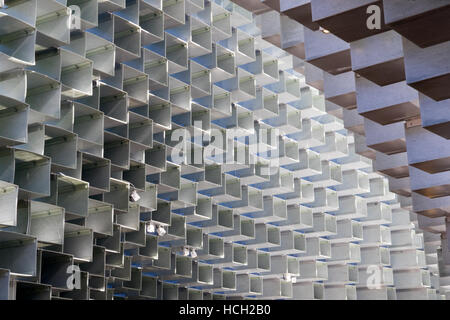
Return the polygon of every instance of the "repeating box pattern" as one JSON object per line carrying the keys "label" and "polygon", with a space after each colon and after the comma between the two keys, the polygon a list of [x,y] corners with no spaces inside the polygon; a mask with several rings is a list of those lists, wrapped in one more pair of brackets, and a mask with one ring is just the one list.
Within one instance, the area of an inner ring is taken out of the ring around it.
{"label": "repeating box pattern", "polygon": [[[425,144],[446,138],[427,131],[446,132],[431,114],[438,107],[425,88],[419,95],[417,87],[426,86],[427,80],[416,79],[416,66],[422,55],[403,38],[404,57],[392,52],[397,62],[403,59],[407,76],[400,85],[379,83],[369,61],[353,67],[354,45],[342,40],[342,30],[331,30],[335,19],[328,19],[323,1],[306,1],[300,6],[293,6],[291,1],[270,1],[276,12],[262,1],[194,0],[5,0],[0,13],[0,299],[92,300],[149,299],[439,299],[445,296],[439,280],[445,284],[447,246],[433,235],[446,232],[446,219],[437,221],[417,214],[445,211],[446,162],[442,160],[445,147],[425,155],[417,151],[417,134]],[[398,123],[421,113],[425,126],[398,127]],[[389,156],[407,153],[407,157],[379,161],[378,153]],[[366,34],[355,33],[348,38],[359,42]],[[365,78],[356,77],[353,71],[366,68]],[[336,36],[317,29],[325,24]],[[380,109],[387,113],[389,119],[380,122]],[[383,134],[369,133],[384,125]],[[307,11],[312,9],[312,20],[308,22]],[[384,33],[376,33],[382,42]]]}
{"label": "repeating box pattern", "polygon": [[[354,133],[355,144],[354,149],[357,154],[373,159],[373,168],[387,177],[390,191],[398,195],[401,209],[410,211],[411,219],[423,232],[416,229],[417,234],[423,238],[427,264],[431,271],[431,278],[418,272],[406,273],[394,270],[398,298],[403,299],[435,298],[439,295],[444,296],[447,291],[446,281],[447,231],[446,217],[449,211],[448,176],[448,139],[449,73],[448,62],[443,57],[449,53],[449,33],[435,30],[448,30],[450,5],[447,0],[437,3],[425,2],[412,5],[408,0],[390,1],[386,0],[366,1],[341,0],[337,1],[315,0],[300,1],[262,0],[256,4],[243,1],[236,1],[265,20],[266,16],[274,20],[279,12],[280,21],[291,19],[289,23],[303,29],[305,35],[296,37],[295,43],[289,43],[296,48],[304,48],[304,52],[291,51],[297,58],[294,68],[305,75],[306,83],[324,92],[328,104],[327,112],[344,120],[344,127]],[[262,30],[268,41],[293,37],[291,33],[280,27],[276,31]],[[379,294],[361,289],[361,294],[368,298],[380,298]],[[406,237],[407,231],[394,230],[392,234],[392,241],[401,235]],[[398,213],[397,207],[392,214],[393,220]],[[422,279],[413,285],[413,277]],[[438,241],[434,237],[442,237],[443,241]],[[391,292],[382,295],[393,297]],[[402,287],[408,281],[408,287]]]}

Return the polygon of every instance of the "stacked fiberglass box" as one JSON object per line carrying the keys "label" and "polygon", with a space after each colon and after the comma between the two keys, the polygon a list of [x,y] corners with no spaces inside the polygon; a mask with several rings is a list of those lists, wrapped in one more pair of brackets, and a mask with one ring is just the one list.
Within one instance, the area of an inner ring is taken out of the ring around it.
{"label": "stacked fiberglass box", "polygon": [[[367,34],[356,33],[343,40],[341,24],[350,19],[326,19],[337,14],[323,1],[272,1],[184,0],[5,0],[0,10],[0,299],[86,300],[157,299],[445,299],[447,250],[445,209],[448,192],[445,123],[435,123],[438,106],[446,108],[443,92],[430,91],[428,83],[415,73],[427,75],[435,65],[425,66],[422,49],[439,59],[445,48],[420,49],[403,38],[401,23],[375,34],[372,42],[363,42]],[[365,54],[364,47],[374,46],[374,41],[399,43],[383,51],[386,57]],[[375,66],[393,68],[387,84]],[[422,113],[422,126],[412,121]],[[319,30],[322,21],[331,34]],[[403,64],[407,77],[402,77]]]}

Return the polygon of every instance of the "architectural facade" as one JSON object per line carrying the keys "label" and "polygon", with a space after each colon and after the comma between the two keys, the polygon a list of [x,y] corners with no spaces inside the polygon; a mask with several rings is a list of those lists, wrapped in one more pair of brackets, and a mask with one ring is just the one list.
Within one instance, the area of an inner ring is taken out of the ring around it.
{"label": "architectural facade", "polygon": [[214,299],[331,299],[345,300],[446,299],[448,280],[447,214],[450,209],[450,126],[450,61],[450,1],[363,0],[4,0],[0,9],[0,299],[84,300],[155,299],[207,300]]}

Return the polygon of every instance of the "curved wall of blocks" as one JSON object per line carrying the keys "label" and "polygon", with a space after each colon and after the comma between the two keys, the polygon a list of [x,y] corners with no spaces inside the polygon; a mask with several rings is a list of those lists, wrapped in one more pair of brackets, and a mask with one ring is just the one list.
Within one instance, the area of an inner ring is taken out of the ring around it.
{"label": "curved wall of blocks", "polygon": [[[421,168],[430,169],[430,160],[440,156],[431,152],[424,156],[410,144],[424,132],[421,127],[410,125],[406,133],[393,110],[388,117],[395,120],[380,120],[378,99],[390,100],[390,96],[370,82],[379,78],[368,62],[360,66],[375,79],[356,78],[347,63],[350,49],[341,39],[317,30],[316,22],[304,20],[303,8],[311,11],[311,4],[292,7],[292,1],[254,1],[200,0],[5,0],[0,10],[0,299],[86,300],[163,299],[445,299],[445,278],[439,276],[439,269],[444,270],[447,247],[441,240],[442,225],[415,213],[446,206],[433,199],[418,210],[415,200],[445,192],[443,175],[429,185]],[[403,82],[392,84],[392,104],[401,105],[405,114],[415,117],[419,95]],[[408,158],[415,171],[413,201],[405,173],[408,169]],[[420,93],[421,112],[432,111],[434,102]],[[403,59],[413,65],[421,54],[410,44],[411,57]],[[442,127],[435,127],[430,115],[429,126],[443,133]],[[391,31],[376,36],[399,37]],[[338,63],[330,63],[325,57],[330,56]],[[411,163],[410,150],[417,156]]]}

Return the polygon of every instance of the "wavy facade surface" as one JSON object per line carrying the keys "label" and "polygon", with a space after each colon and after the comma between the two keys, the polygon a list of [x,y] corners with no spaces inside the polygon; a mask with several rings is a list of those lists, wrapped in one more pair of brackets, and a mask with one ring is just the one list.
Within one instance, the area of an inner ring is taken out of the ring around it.
{"label": "wavy facade surface", "polygon": [[[448,28],[449,1],[416,4],[411,10],[404,10],[405,1],[337,1],[120,0],[5,0],[0,9],[0,299],[86,300],[159,299],[446,299],[447,273],[446,215],[448,211],[448,96],[448,52],[450,35],[425,28]],[[368,29],[368,6],[382,17],[380,29]]]}

